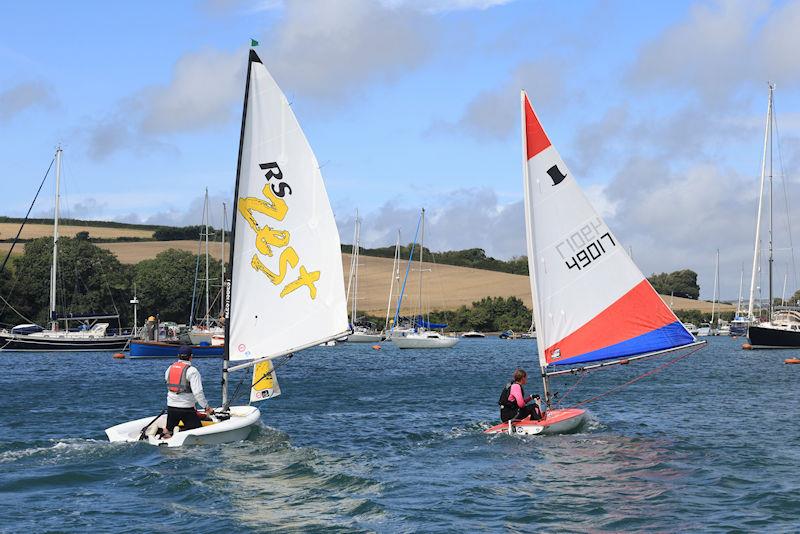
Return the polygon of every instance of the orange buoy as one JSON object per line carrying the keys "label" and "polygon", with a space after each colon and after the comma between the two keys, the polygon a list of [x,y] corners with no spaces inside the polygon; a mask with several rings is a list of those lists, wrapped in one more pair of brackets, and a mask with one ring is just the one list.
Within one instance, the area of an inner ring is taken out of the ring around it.
{"label": "orange buoy", "polygon": [[753,349],[752,345],[748,343],[744,343],[742,346],[742,349],[747,350],[751,350]]}
{"label": "orange buoy", "polygon": [[113,355],[114,360],[115,359],[123,359],[125,358],[125,354],[123,353],[117,353]]}
{"label": "orange buoy", "polygon": [[375,350],[381,350],[382,347],[379,345],[374,345],[371,347]]}
{"label": "orange buoy", "polygon": [[800,364],[800,358],[787,358],[789,359],[785,359],[784,362],[786,364]]}

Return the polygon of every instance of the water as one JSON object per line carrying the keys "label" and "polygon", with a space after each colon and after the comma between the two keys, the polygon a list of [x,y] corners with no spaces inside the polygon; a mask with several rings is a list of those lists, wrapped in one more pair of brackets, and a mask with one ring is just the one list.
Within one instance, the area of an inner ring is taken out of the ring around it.
{"label": "water", "polygon": [[[739,350],[742,339],[710,338],[708,347],[657,374],[588,405],[592,419],[580,434],[547,437],[489,436],[481,432],[497,419],[496,401],[503,384],[517,365],[533,370],[534,341],[464,340],[453,350],[401,352],[388,344],[379,352],[366,345],[317,348],[302,353],[279,372],[283,396],[260,404],[263,424],[246,442],[222,446],[166,449],[140,444],[108,444],[102,429],[116,423],[157,413],[163,405],[165,361],[112,360],[111,354],[0,354],[3,414],[0,420],[0,532],[105,532],[378,531],[382,532],[549,531],[797,531],[800,527],[800,476],[798,414],[800,367],[782,364],[792,351],[759,352]],[[589,374],[568,396],[567,405],[608,390],[673,357],[669,356]],[[219,400],[219,360],[197,360],[209,398]],[[575,380],[567,377],[555,385],[563,394]],[[541,391],[538,381],[531,375],[528,392]]]}

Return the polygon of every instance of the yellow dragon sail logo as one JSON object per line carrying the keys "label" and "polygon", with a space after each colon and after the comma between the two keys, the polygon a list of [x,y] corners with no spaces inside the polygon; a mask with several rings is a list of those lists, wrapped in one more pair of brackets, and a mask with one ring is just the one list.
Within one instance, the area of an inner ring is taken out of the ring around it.
{"label": "yellow dragon sail logo", "polygon": [[[253,269],[264,274],[274,286],[283,283],[289,269],[296,268],[300,260],[298,254],[292,246],[288,246],[290,241],[290,231],[272,227],[267,224],[261,226],[252,214],[258,212],[279,222],[283,220],[288,212],[288,207],[283,197],[293,194],[290,185],[283,180],[283,175],[277,163],[271,162],[258,165],[264,171],[267,182],[262,189],[263,198],[254,197],[240,198],[238,204],[238,211],[256,234],[255,244],[259,253],[268,257],[273,257],[273,247],[283,248],[278,259],[278,273],[269,270],[256,253],[252,256],[251,265]],[[320,277],[320,271],[308,272],[304,265],[300,265],[298,277],[284,286],[280,294],[281,298],[304,286],[308,287],[310,298],[315,300],[317,293],[316,283]]]}

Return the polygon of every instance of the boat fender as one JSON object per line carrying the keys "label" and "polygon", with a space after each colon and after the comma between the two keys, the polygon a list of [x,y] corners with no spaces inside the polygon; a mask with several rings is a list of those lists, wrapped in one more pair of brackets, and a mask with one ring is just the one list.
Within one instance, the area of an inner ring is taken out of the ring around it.
{"label": "boat fender", "polygon": [[742,349],[747,350],[751,350],[753,349],[752,345],[748,343],[744,343],[742,346]]}
{"label": "boat fender", "polygon": [[117,353],[113,355],[114,360],[115,359],[123,359],[125,358],[125,354],[121,353]]}

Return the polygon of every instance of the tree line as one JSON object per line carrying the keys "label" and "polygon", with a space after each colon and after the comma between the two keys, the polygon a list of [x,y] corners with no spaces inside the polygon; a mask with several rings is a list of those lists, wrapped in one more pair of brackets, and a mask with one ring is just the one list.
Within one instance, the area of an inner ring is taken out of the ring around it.
{"label": "tree line", "polygon": [[[132,309],[129,303],[135,291],[143,314],[158,314],[162,321],[190,322],[194,281],[199,257],[193,253],[171,249],[133,265],[122,265],[114,254],[97,246],[87,238],[86,232],[81,232],[74,238],[61,237],[59,243],[58,312],[89,313],[119,313],[124,326],[132,323]],[[50,267],[52,260],[52,239],[44,237],[25,243],[24,255],[12,256],[5,272],[0,273],[0,295],[8,302],[0,302],[0,324],[12,325],[30,321],[44,325],[48,320]],[[437,311],[431,314],[431,321],[448,323],[451,330],[498,331],[508,329],[524,331],[530,327],[532,312],[518,298],[487,297],[468,306],[445,312]],[[427,254],[438,262],[481,268],[504,263],[503,272],[527,271],[527,260],[523,258],[504,262],[486,256],[482,248],[432,254],[427,248]],[[698,298],[697,274],[689,270],[653,275],[649,279],[659,293]],[[220,304],[220,262],[212,262],[209,275],[211,282],[212,315],[218,315]],[[364,250],[386,257],[394,256],[394,247]],[[698,322],[707,318],[688,312],[678,312],[679,317]],[[200,261],[198,275],[204,279],[204,261]],[[196,303],[200,300],[201,282],[195,291]],[[195,317],[203,316],[205,309],[196,310]],[[407,255],[411,247],[402,247]],[[342,248],[348,253],[349,244]],[[800,291],[792,299],[800,298]]]}

